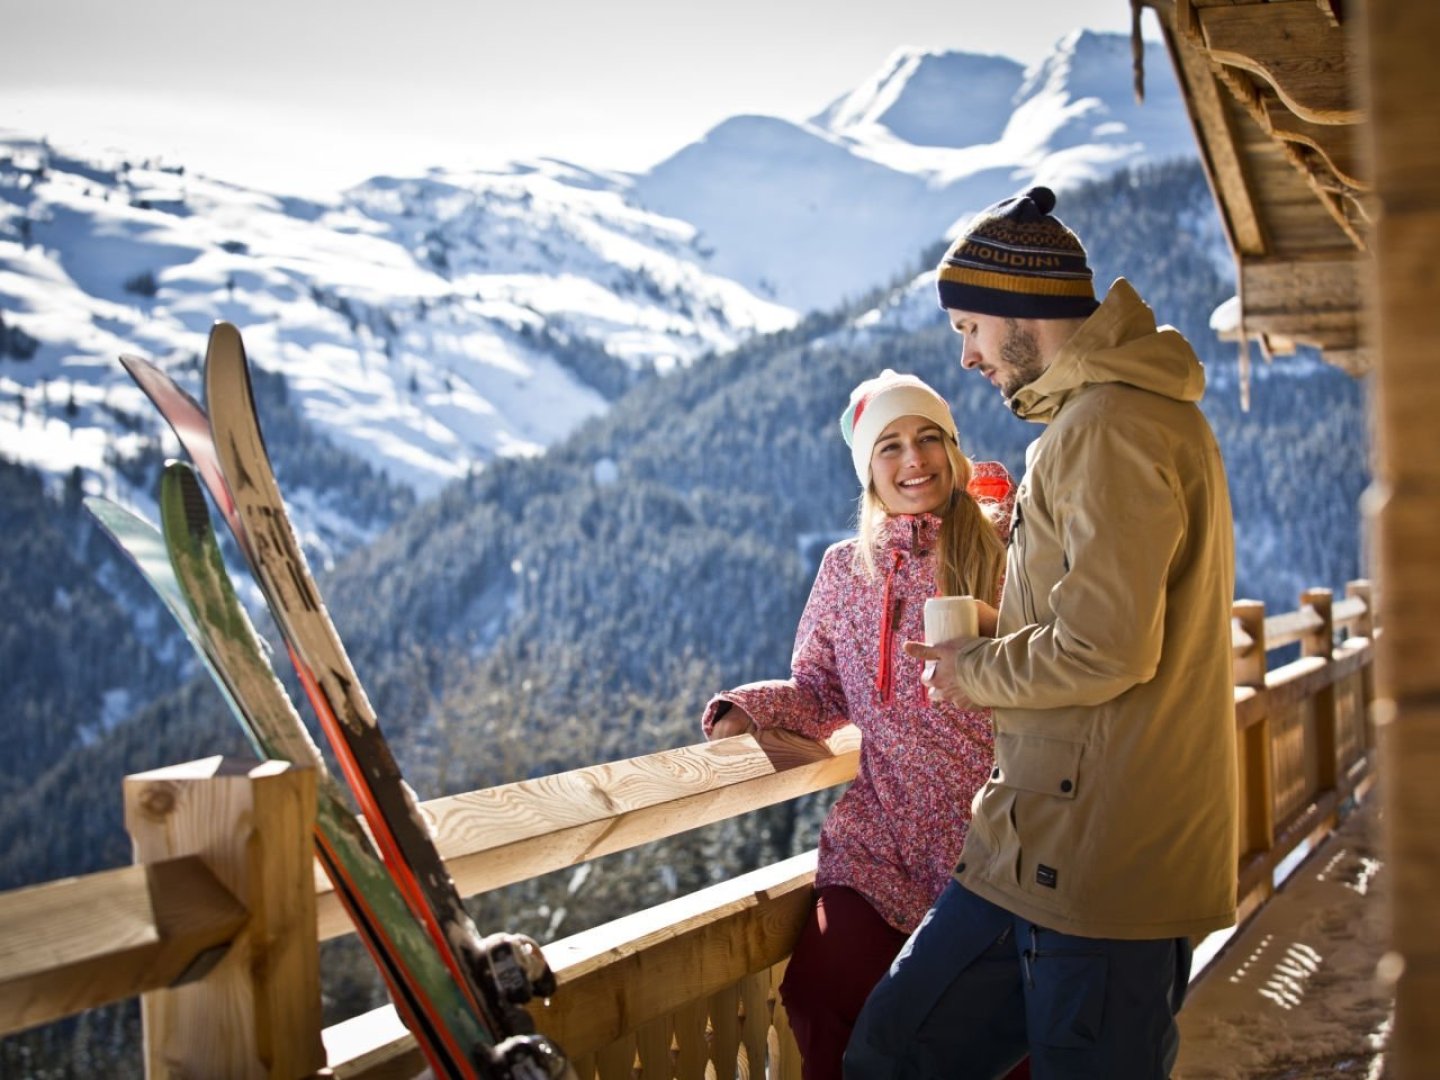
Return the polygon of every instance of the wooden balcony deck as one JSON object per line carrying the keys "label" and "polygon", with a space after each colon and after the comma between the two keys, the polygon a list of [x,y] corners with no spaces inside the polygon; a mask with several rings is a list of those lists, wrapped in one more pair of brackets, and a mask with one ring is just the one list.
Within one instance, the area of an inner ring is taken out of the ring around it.
{"label": "wooden balcony deck", "polygon": [[1179,1020],[1183,1039],[1173,1080],[1242,1080],[1289,1077],[1311,1080],[1378,1080],[1387,1075],[1386,1054],[1394,1013],[1395,991],[1379,977],[1388,945],[1385,904],[1390,874],[1380,855],[1381,806],[1377,794],[1369,794],[1330,836],[1317,845],[1264,906],[1194,983]]}

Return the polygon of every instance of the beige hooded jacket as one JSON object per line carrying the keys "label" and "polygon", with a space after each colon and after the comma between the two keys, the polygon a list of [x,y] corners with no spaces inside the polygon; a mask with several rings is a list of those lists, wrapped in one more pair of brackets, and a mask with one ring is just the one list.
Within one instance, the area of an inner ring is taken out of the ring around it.
{"label": "beige hooded jacket", "polygon": [[1157,329],[1151,310],[1122,278],[1041,376],[1010,401],[1018,416],[1048,425],[1027,452],[1027,471],[1018,491],[997,639],[978,639],[958,656],[960,680],[977,704],[994,707],[996,767],[974,801],[972,825],[954,877],[970,890],[1040,925],[1081,936],[1138,939],[1193,936],[1234,923],[1237,862],[1236,773],[1230,622],[1233,591],[1233,530],[1226,478],[1218,445],[1197,403],[1204,390],[1204,371],[1185,339],[1172,328]]}

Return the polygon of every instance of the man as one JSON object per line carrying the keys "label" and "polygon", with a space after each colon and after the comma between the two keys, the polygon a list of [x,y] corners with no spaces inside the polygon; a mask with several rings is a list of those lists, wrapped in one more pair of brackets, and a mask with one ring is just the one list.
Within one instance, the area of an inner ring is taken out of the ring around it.
{"label": "man", "polygon": [[934,666],[927,680],[932,699],[994,707],[996,768],[974,801],[972,825],[951,882],[868,1000],[846,1054],[846,1078],[996,1077],[1028,1052],[1033,1077],[1167,1078],[1179,1044],[1174,1018],[1189,979],[1190,939],[1234,923],[1236,900],[1236,776],[1230,631],[1233,573],[1232,520],[1220,451],[1198,405],[1205,377],[1192,349],[1174,328],[1157,329],[1153,314],[1123,278],[1097,304],[1084,247],[1052,212],[1054,193],[1038,186],[982,211],[950,248],[938,270],[939,301],[964,341],[961,363],[995,385],[1016,415],[1047,426],[1030,448],[1016,506],[997,635],[932,646],[907,642],[906,652]]}

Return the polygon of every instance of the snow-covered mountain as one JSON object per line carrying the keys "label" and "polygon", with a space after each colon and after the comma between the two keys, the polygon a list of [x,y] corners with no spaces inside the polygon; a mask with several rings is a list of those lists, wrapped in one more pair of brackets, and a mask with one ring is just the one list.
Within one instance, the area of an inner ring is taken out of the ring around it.
{"label": "snow-covered mountain", "polygon": [[[163,429],[114,361],[121,351],[146,354],[198,391],[195,362],[214,319],[236,322],[257,365],[282,375],[302,417],[318,434],[422,495],[500,455],[534,454],[606,407],[631,381],[689,363],[914,272],[920,253],[975,209],[1035,179],[1064,187],[1135,162],[1194,154],[1164,51],[1147,50],[1148,101],[1133,103],[1128,38],[1077,31],[1031,70],[1002,57],[900,50],[868,80],[803,124],[761,116],[735,116],[643,175],[601,173],[550,160],[489,172],[432,171],[421,177],[378,177],[327,203],[276,197],[155,163],[85,160],[30,134],[0,135],[0,455],[145,505],[150,493],[127,490],[122,465]],[[337,543],[364,528],[341,511],[326,527]]]}
{"label": "snow-covered mountain", "polygon": [[[122,351],[140,353],[168,368],[198,396],[197,358],[214,319],[238,324],[255,363],[284,376],[306,419],[324,437],[422,495],[498,455],[536,453],[599,411],[630,379],[793,323],[796,314],[705,270],[692,226],[635,209],[622,199],[624,183],[553,163],[507,173],[373,179],[331,205],[271,197],[163,166],[79,160],[32,138],[0,139],[0,455],[64,478],[78,468],[96,488],[146,508],[152,493],[128,491],[118,465],[164,429],[115,360]],[[342,546],[364,528],[338,508],[315,547]]]}
{"label": "snow-covered mountain", "polygon": [[714,252],[710,267],[759,293],[801,310],[832,307],[914,268],[918,254],[978,209],[1034,181],[1064,188],[1132,164],[1195,156],[1193,139],[1164,46],[1149,42],[1145,50],[1146,100],[1142,106],[1134,100],[1129,38],[1076,30],[1030,71],[1003,57],[901,49],[872,78],[803,124],[756,116],[730,119],[636,180],[635,197],[645,206],[696,225]]}

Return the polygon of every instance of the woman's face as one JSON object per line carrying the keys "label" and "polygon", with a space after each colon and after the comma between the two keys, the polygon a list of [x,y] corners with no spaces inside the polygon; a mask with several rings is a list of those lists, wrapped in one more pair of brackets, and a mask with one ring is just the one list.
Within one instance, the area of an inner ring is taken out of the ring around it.
{"label": "woman's face", "polygon": [[953,470],[945,448],[947,437],[940,427],[925,417],[912,415],[897,419],[884,430],[874,444],[871,460],[872,483],[881,502],[890,514],[916,514],[939,511],[950,498],[954,485]]}

